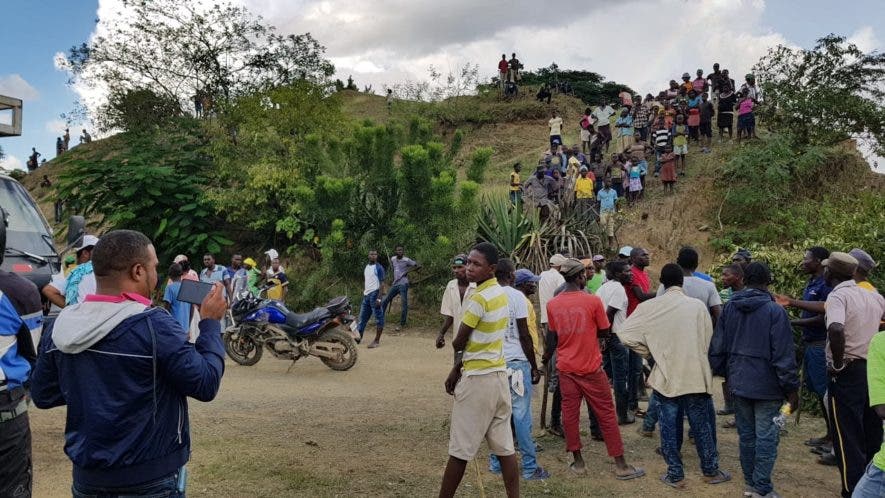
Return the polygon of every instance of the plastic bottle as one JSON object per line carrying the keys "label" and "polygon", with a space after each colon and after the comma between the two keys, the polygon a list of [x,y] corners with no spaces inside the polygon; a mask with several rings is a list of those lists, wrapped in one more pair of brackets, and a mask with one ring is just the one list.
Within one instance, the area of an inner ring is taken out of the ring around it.
{"label": "plastic bottle", "polygon": [[792,412],[791,406],[788,402],[783,404],[777,416],[773,417],[773,422],[778,428],[782,430],[786,426],[787,418]]}

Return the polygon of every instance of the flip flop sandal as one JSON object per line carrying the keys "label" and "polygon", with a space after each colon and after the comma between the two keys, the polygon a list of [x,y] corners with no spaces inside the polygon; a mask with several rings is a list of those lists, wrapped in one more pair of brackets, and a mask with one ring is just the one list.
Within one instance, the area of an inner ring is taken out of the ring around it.
{"label": "flip flop sandal", "polygon": [[674,482],[668,479],[667,475],[663,475],[659,478],[661,482],[668,486],[678,490],[685,490],[685,485],[684,480]]}
{"label": "flip flop sandal", "polygon": [[719,470],[716,475],[712,476],[705,476],[704,481],[708,484],[714,485],[730,481],[732,478],[732,476],[726,472]]}
{"label": "flip flop sandal", "polygon": [[641,409],[636,409],[634,412],[635,417],[644,418],[646,415],[646,411],[645,411]]}
{"label": "flip flop sandal", "polygon": [[568,465],[568,467],[570,472],[576,475],[585,475],[586,473],[586,467],[582,469],[578,469],[574,466],[574,462],[573,462]]}
{"label": "flip flop sandal", "polygon": [[616,475],[616,479],[624,481],[643,477],[646,475],[643,468],[632,467],[634,471],[629,474],[623,475]]}

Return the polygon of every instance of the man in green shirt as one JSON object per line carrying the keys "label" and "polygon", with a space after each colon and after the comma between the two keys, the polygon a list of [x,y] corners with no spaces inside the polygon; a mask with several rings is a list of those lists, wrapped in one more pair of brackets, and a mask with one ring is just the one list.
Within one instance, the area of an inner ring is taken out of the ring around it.
{"label": "man in green shirt", "polygon": [[261,272],[257,268],[257,263],[250,257],[243,260],[243,265],[247,273],[247,289],[256,297],[260,295],[259,285],[261,278]]}
{"label": "man in green shirt", "polygon": [[[867,375],[870,406],[881,419],[885,419],[885,334],[880,332],[876,334],[870,342],[867,360]],[[862,498],[868,498],[885,496],[885,442],[883,442],[881,448],[874,456],[853,492],[853,497]]]}
{"label": "man in green shirt", "polygon": [[601,286],[605,283],[606,279],[604,267],[605,267],[605,256],[598,254],[592,257],[592,264],[595,269],[595,273],[592,278],[589,279],[586,285],[586,288],[590,293],[595,294]]}

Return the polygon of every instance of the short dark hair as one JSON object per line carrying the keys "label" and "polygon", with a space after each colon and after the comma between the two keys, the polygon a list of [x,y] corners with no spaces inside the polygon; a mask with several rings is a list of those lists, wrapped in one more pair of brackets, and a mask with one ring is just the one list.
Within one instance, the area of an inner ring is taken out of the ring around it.
{"label": "short dark hair", "polygon": [[699,256],[697,251],[693,247],[686,246],[679,250],[676,262],[680,267],[689,270],[694,270],[698,267],[699,261]]}
{"label": "short dark hair", "polygon": [[822,261],[830,256],[830,251],[822,246],[814,246],[807,249],[807,252],[809,252],[818,260]]}
{"label": "short dark hair", "polygon": [[181,265],[177,263],[173,263],[169,268],[167,273],[169,278],[172,279],[179,278],[183,275],[183,271]]}
{"label": "short dark hair", "polygon": [[512,275],[515,270],[515,267],[512,262],[509,258],[502,258],[497,261],[495,275],[496,279],[512,279]]}
{"label": "short dark hair", "polygon": [[488,242],[482,242],[475,245],[472,249],[483,254],[488,264],[492,265],[496,265],[499,261],[497,248],[492,244]]}
{"label": "short dark hair", "polygon": [[148,265],[148,253],[147,248],[152,244],[149,238],[140,232],[131,230],[114,230],[102,236],[93,251],[92,256],[93,271],[96,277],[105,277],[115,273],[127,271],[134,265],[139,263]]}
{"label": "short dark hair", "polygon": [[736,263],[725,266],[722,271],[728,271],[734,274],[739,276],[744,277],[744,272],[743,267],[739,264]]}
{"label": "short dark hair", "polygon": [[669,263],[662,267],[661,272],[660,281],[665,288],[676,286],[682,287],[684,281],[683,270],[681,266],[677,264]]}
{"label": "short dark hair", "polygon": [[749,286],[758,285],[769,285],[772,281],[772,275],[768,265],[762,262],[753,262],[748,265],[744,272],[744,276],[745,284]]}
{"label": "short dark hair", "polygon": [[618,260],[614,260],[608,262],[605,267],[606,274],[612,276],[616,273],[624,272],[630,266],[624,261]]}

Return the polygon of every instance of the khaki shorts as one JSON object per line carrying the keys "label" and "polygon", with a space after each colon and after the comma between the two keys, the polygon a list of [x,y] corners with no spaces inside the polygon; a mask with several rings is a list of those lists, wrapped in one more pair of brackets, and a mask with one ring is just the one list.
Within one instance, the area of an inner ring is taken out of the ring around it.
{"label": "khaki shorts", "polygon": [[600,224],[607,235],[607,236],[612,237],[614,236],[614,221],[615,213],[611,212],[601,212],[600,215]]}
{"label": "khaki shorts", "polygon": [[449,455],[465,461],[473,460],[483,439],[487,441],[491,453],[500,456],[514,455],[514,444],[510,424],[512,410],[510,388],[506,372],[502,371],[479,375],[463,375],[455,389],[450,431]]}

